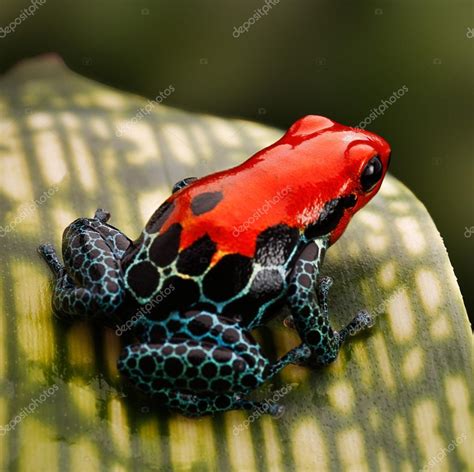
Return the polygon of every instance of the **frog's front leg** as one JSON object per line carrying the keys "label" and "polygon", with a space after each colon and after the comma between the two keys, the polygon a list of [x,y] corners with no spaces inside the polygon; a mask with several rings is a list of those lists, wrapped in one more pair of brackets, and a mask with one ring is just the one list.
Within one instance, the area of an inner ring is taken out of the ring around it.
{"label": "frog's front leg", "polygon": [[131,241],[117,229],[107,224],[110,214],[99,208],[92,219],[82,218],[76,220],[64,230],[63,241],[63,251],[64,267],[61,263],[52,245],[44,244],[39,247],[39,251],[50,267],[56,277],[53,298],[53,309],[58,314],[64,314],[75,317],[93,317],[103,315],[110,315],[115,312],[122,302],[124,297],[123,282],[120,267],[120,260]]}
{"label": "frog's front leg", "polygon": [[310,348],[311,352],[310,358],[305,360],[310,364],[327,365],[335,360],[342,344],[349,335],[353,335],[373,325],[373,318],[365,311],[360,311],[347,326],[337,333],[331,326],[329,320],[327,304],[327,295],[332,282],[331,278],[321,278],[318,284],[318,277],[320,269],[327,247],[327,240],[323,239],[309,242],[301,252],[289,280],[288,301],[292,314],[294,324],[302,339],[304,344]]}

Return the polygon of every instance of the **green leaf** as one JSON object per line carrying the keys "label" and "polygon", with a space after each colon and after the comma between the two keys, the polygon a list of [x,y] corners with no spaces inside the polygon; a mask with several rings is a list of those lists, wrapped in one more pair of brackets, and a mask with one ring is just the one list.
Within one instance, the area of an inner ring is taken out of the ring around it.
{"label": "green leaf", "polygon": [[[343,237],[329,252],[323,272],[336,280],[329,298],[334,327],[340,328],[362,307],[377,315],[377,323],[367,335],[351,340],[331,367],[315,371],[295,366],[285,369],[272,386],[265,386],[259,393],[262,398],[280,397],[287,410],[280,419],[237,411],[196,420],[161,411],[122,385],[115,366],[122,342],[111,330],[85,323],[63,324],[51,316],[51,275],[35,250],[40,242],[51,241],[59,248],[62,231],[74,218],[92,215],[98,206],[112,211],[111,223],[136,238],[154,209],[167,197],[174,182],[186,176],[199,176],[234,165],[279,137],[280,131],[252,123],[183,112],[114,90],[74,74],[53,56],[24,62],[0,80],[0,360],[0,469],[25,471],[142,470],[277,470],[358,471],[466,470],[472,462],[471,447],[472,336],[462,299],[444,244],[425,208],[406,187],[389,175],[374,202],[356,216]],[[298,343],[298,336],[278,319],[257,334],[271,357],[279,356]],[[394,155],[394,159],[412,158]]]}

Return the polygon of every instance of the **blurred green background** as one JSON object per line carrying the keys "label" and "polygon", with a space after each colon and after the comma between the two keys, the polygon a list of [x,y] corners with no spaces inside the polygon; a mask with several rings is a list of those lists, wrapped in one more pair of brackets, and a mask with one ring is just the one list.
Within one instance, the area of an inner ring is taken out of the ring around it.
{"label": "blurred green background", "polygon": [[[102,82],[152,98],[172,84],[175,90],[164,103],[185,109],[246,118],[285,128],[304,114],[322,114],[345,124],[356,125],[384,100],[405,85],[409,91],[366,127],[389,140],[393,151],[391,172],[409,186],[427,207],[444,238],[470,314],[474,305],[472,277],[474,234],[473,176],[473,57],[474,31],[473,2],[466,0],[395,1],[275,0],[269,11],[239,36],[234,28],[244,24],[266,1],[206,0],[102,0],[98,2],[63,0],[32,0],[38,2],[36,12],[7,34],[0,29],[0,72],[4,72],[21,59],[47,52],[57,52],[73,70]],[[2,0],[0,7],[0,27],[4,28],[32,3],[27,0]]]}

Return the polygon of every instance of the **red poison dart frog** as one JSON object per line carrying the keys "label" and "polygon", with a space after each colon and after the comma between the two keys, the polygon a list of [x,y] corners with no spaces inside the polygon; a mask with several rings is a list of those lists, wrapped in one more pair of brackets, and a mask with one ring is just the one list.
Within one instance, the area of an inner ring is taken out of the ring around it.
{"label": "red poison dart frog", "polygon": [[[261,404],[247,399],[247,395],[286,366],[295,363],[322,367],[334,361],[346,338],[372,325],[372,316],[361,310],[347,326],[336,332],[331,325],[328,314],[327,294],[332,282],[328,277],[318,277],[326,251],[342,235],[352,216],[378,192],[389,165],[390,149],[386,141],[373,133],[341,125],[321,116],[306,116],[295,123],[282,138],[236,167],[201,178],[187,178],[175,184],[172,194],[154,213],[139,238],[134,242],[107,222],[111,214],[98,209],[94,217],[77,219],[65,229],[63,240],[63,266],[50,243],[42,245],[40,251],[55,275],[53,305],[54,311],[76,318],[95,318],[110,324],[114,319],[129,319],[144,306],[153,307],[134,322],[135,343],[125,347],[118,362],[119,371],[139,389],[159,402],[186,415],[195,416],[234,409],[255,409]],[[252,336],[251,330],[266,323],[283,303],[289,304],[294,325],[303,342],[272,364]],[[267,408],[268,413],[279,414],[281,406],[273,405]]]}

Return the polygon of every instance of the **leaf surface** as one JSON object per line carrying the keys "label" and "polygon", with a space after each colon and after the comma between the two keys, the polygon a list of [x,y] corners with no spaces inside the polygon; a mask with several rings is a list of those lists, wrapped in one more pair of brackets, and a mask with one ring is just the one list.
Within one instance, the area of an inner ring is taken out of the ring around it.
{"label": "leaf surface", "polygon": [[[336,329],[346,324],[361,307],[377,315],[377,322],[371,332],[347,344],[334,364],[317,372],[293,365],[258,393],[262,399],[280,398],[287,410],[279,420],[239,411],[195,420],[164,412],[122,386],[115,364],[123,341],[111,330],[84,323],[64,324],[53,318],[50,307],[51,275],[35,250],[40,242],[51,241],[59,248],[62,231],[74,218],[92,215],[98,206],[111,211],[111,223],[135,239],[154,210],[166,198],[176,180],[231,167],[281,136],[281,131],[252,123],[183,112],[117,91],[74,74],[54,57],[44,57],[22,63],[0,80],[0,386],[0,469],[21,471],[146,470],[237,470],[366,471],[467,470],[472,462],[472,337],[463,302],[444,244],[426,209],[404,185],[389,175],[377,197],[357,215],[342,238],[330,250],[322,273],[335,279],[330,295],[331,318]],[[270,357],[278,357],[298,343],[298,337],[278,319],[257,334]]]}

